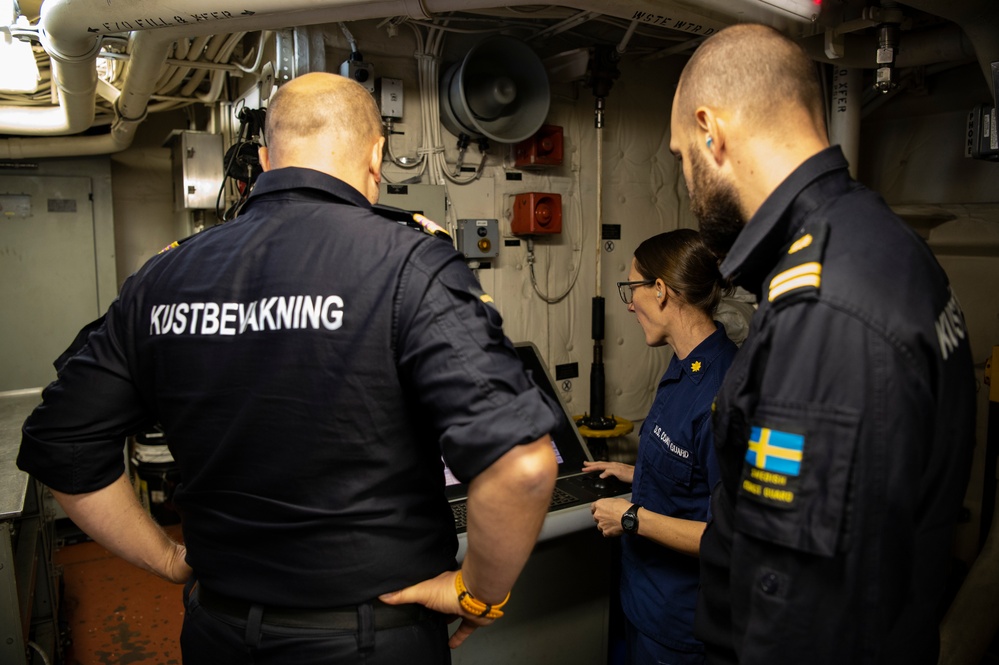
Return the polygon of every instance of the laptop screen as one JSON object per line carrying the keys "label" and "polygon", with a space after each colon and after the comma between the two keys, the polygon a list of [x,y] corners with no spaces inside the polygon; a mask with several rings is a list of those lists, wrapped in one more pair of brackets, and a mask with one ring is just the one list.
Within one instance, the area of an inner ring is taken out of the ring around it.
{"label": "laptop screen", "polygon": [[[581,473],[584,460],[593,460],[584,440],[574,423],[571,415],[556,390],[546,367],[533,343],[526,342],[515,344],[516,351],[528,374],[537,387],[550,398],[551,403],[558,405],[559,423],[554,431],[550,433],[559,468],[558,473],[559,478]],[[464,498],[467,494],[467,487],[458,481],[445,465],[446,492],[449,499]]]}

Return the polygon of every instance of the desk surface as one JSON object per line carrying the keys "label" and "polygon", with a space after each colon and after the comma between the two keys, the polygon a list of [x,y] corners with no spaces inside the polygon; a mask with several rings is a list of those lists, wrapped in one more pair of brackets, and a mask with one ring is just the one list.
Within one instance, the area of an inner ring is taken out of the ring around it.
{"label": "desk surface", "polygon": [[41,401],[41,388],[0,393],[0,521],[17,517],[22,513],[28,485],[28,475],[17,468],[15,463],[21,440],[21,428],[26,418]]}
{"label": "desk surface", "polygon": [[[596,526],[591,513],[591,504],[587,503],[566,509],[552,511],[547,514],[538,538],[538,542],[550,540],[568,534],[591,529],[595,530]],[[459,546],[456,557],[459,562],[463,561],[467,548],[467,534],[463,532],[458,534]],[[632,494],[628,493],[618,497],[630,500]]]}

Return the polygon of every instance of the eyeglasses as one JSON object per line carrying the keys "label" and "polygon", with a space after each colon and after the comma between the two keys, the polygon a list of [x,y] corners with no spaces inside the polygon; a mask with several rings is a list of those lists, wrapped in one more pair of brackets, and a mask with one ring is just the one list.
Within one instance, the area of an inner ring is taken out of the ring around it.
{"label": "eyeglasses", "polygon": [[617,287],[622,300],[627,306],[633,303],[633,291],[635,286],[648,286],[654,284],[656,280],[650,280],[626,281],[617,282]]}

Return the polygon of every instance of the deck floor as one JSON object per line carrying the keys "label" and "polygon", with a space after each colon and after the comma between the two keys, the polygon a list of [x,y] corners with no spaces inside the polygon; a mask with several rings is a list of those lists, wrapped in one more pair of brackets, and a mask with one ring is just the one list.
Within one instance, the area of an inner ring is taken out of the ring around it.
{"label": "deck floor", "polygon": [[[182,587],[168,582],[128,564],[91,540],[62,546],[53,555],[54,563],[62,567],[64,584],[61,612],[70,640],[63,656],[63,665],[182,665],[179,640],[183,619]],[[999,636],[998,634],[980,665],[999,665]],[[179,525],[164,527],[174,539],[183,539]]]}
{"label": "deck floor", "polygon": [[[88,541],[63,546],[55,552],[52,560],[63,569],[64,591],[62,601],[62,612],[70,642],[63,655],[65,665],[178,665],[182,663],[179,641],[183,618],[182,586],[172,584],[125,562],[94,542]],[[165,528],[174,538],[181,539],[180,526],[170,526]]]}

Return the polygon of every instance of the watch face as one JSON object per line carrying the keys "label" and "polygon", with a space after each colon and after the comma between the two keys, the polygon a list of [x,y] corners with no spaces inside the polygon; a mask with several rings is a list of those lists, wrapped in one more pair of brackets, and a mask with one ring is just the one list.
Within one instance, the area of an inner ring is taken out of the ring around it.
{"label": "watch face", "polygon": [[633,532],[637,526],[637,515],[629,509],[622,517],[622,528],[627,532]]}

